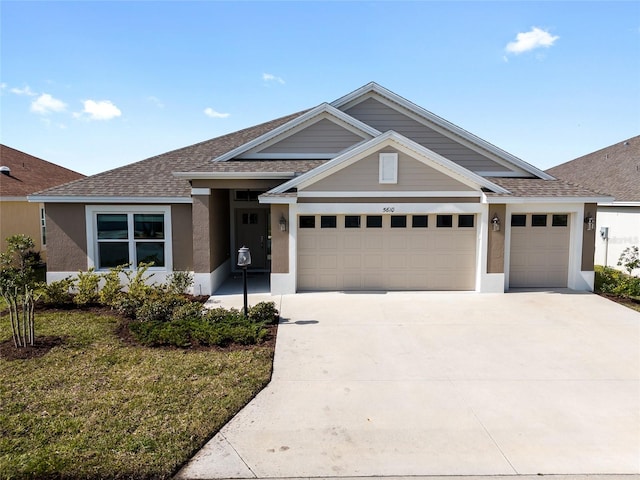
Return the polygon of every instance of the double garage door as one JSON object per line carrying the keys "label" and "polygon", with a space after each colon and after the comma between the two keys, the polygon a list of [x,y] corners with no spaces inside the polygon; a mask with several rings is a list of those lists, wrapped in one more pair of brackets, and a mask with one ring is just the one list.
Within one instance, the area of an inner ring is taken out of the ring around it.
{"label": "double garage door", "polygon": [[298,290],[475,290],[477,228],[475,215],[452,214],[448,215],[304,215],[298,217],[297,249]]}
{"label": "double garage door", "polygon": [[567,287],[570,236],[569,219],[568,214],[533,213],[535,214],[513,214],[511,220],[511,243],[509,285],[514,288]]}

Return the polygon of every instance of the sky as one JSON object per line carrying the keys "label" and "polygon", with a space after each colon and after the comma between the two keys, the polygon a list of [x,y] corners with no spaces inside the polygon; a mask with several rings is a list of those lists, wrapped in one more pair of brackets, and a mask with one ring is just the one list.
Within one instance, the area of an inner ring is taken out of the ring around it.
{"label": "sky", "polygon": [[0,141],[5,145],[88,175],[104,171],[332,101],[372,81],[539,168],[545,169],[640,134],[640,1],[539,1],[445,1],[284,1],[47,1],[0,1]]}

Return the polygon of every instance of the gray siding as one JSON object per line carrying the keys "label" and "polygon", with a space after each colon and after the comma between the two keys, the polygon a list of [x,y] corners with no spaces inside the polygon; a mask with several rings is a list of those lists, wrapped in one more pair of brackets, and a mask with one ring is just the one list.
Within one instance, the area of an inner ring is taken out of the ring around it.
{"label": "gray siding", "polygon": [[370,98],[347,110],[346,113],[371,126],[383,132],[393,130],[407,137],[450,160],[474,172],[481,171],[503,171],[507,172],[511,170],[476,152],[456,142],[428,127],[372,98]]}
{"label": "gray siding", "polygon": [[[398,160],[398,184],[379,184],[379,151],[349,166],[342,169],[336,173],[315,183],[303,190],[310,191],[472,191],[472,188],[403,153],[399,153]],[[383,152],[395,152],[386,147]]]}
{"label": "gray siding", "polygon": [[256,152],[263,153],[336,153],[362,141],[363,138],[347,130],[343,127],[326,119],[322,119],[306,128],[264,149],[257,149]]}

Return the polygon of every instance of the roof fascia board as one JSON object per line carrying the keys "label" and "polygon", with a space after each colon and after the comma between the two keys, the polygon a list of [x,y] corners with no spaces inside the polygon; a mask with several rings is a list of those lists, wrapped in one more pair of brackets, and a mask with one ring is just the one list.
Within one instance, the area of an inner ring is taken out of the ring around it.
{"label": "roof fascia board", "polygon": [[298,191],[298,198],[423,198],[456,197],[462,197],[479,198],[483,195],[481,191],[389,191],[323,191],[314,191],[310,192],[302,191]]}
{"label": "roof fascia board", "polygon": [[264,196],[260,195],[258,198],[260,204],[297,204],[297,197],[288,197],[268,196]]}
{"label": "roof fascia board", "polygon": [[443,134],[452,133],[464,141],[466,146],[476,151],[478,147],[496,156],[497,158],[516,166],[542,179],[551,180],[555,178],[552,176],[511,154],[480,138],[431,112],[396,94],[374,82],[372,82],[335,101],[330,104],[338,109],[350,103],[356,104],[360,98],[365,99],[367,94],[372,92],[397,104],[421,118],[427,120],[434,125],[439,127],[438,131]]}
{"label": "roof fascia board", "polygon": [[24,202],[28,201],[28,197],[26,196],[2,196],[0,199],[3,202]]}
{"label": "roof fascia board", "polygon": [[85,204],[89,203],[112,204],[188,204],[192,203],[191,197],[134,197],[100,196],[61,196],[39,195],[31,195],[27,197],[29,202],[52,203],[80,203]]}
{"label": "roof fascia board", "polygon": [[609,207],[640,207],[640,202],[614,201],[610,201],[612,202],[598,202],[598,206]]}
{"label": "roof fascia board", "polygon": [[336,153],[308,153],[304,154],[288,153],[249,153],[238,156],[237,158],[245,160],[308,160],[306,159],[315,160],[329,159],[336,156]]}
{"label": "roof fascia board", "polygon": [[270,192],[277,193],[282,193],[291,188],[310,185],[333,173],[339,168],[343,168],[374,152],[385,144],[391,145],[413,157],[418,153],[418,160],[452,177],[473,188],[485,187],[497,193],[509,193],[509,191],[464,168],[407,138],[393,131],[389,131],[371,140],[351,149],[326,163],[275,188]]}
{"label": "roof fascia board", "polygon": [[214,161],[226,161],[250,150],[265,142],[282,134],[311,119],[316,116],[326,112],[340,119],[367,134],[374,137],[381,133],[377,130],[333,107],[329,103],[324,103],[294,119],[224,154],[211,160]]}

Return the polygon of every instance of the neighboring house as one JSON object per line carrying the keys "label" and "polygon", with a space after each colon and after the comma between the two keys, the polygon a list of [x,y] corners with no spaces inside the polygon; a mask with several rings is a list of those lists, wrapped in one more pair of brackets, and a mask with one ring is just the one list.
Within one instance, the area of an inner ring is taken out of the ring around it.
{"label": "neighboring house", "polygon": [[[616,200],[597,202],[597,233],[595,251],[595,263],[621,269],[617,264],[621,254],[627,247],[640,246],[640,136],[637,136],[549,169],[547,173],[572,183],[581,185],[589,189],[611,195]],[[640,275],[640,268],[632,273]]]}
{"label": "neighboring house", "polygon": [[595,204],[610,198],[559,180],[372,82],[331,103],[164,154],[34,195],[31,200],[46,203],[49,244],[48,280],[56,280],[93,266],[100,270],[125,263],[153,261],[154,282],[174,271],[193,271],[196,294],[211,294],[236,269],[237,250],[242,246],[250,247],[253,269],[270,273],[271,291],[276,294],[310,290],[466,290],[498,293],[514,287],[567,287],[581,291],[593,288],[593,253],[595,233],[583,219],[595,216]]}
{"label": "neighboring house", "polygon": [[6,238],[16,234],[26,234],[34,240],[36,246],[36,250],[41,252],[42,259],[46,261],[46,223],[43,203],[28,203],[27,195],[85,177],[81,174],[14,149],[4,145],[0,145],[0,251],[6,251]]}

